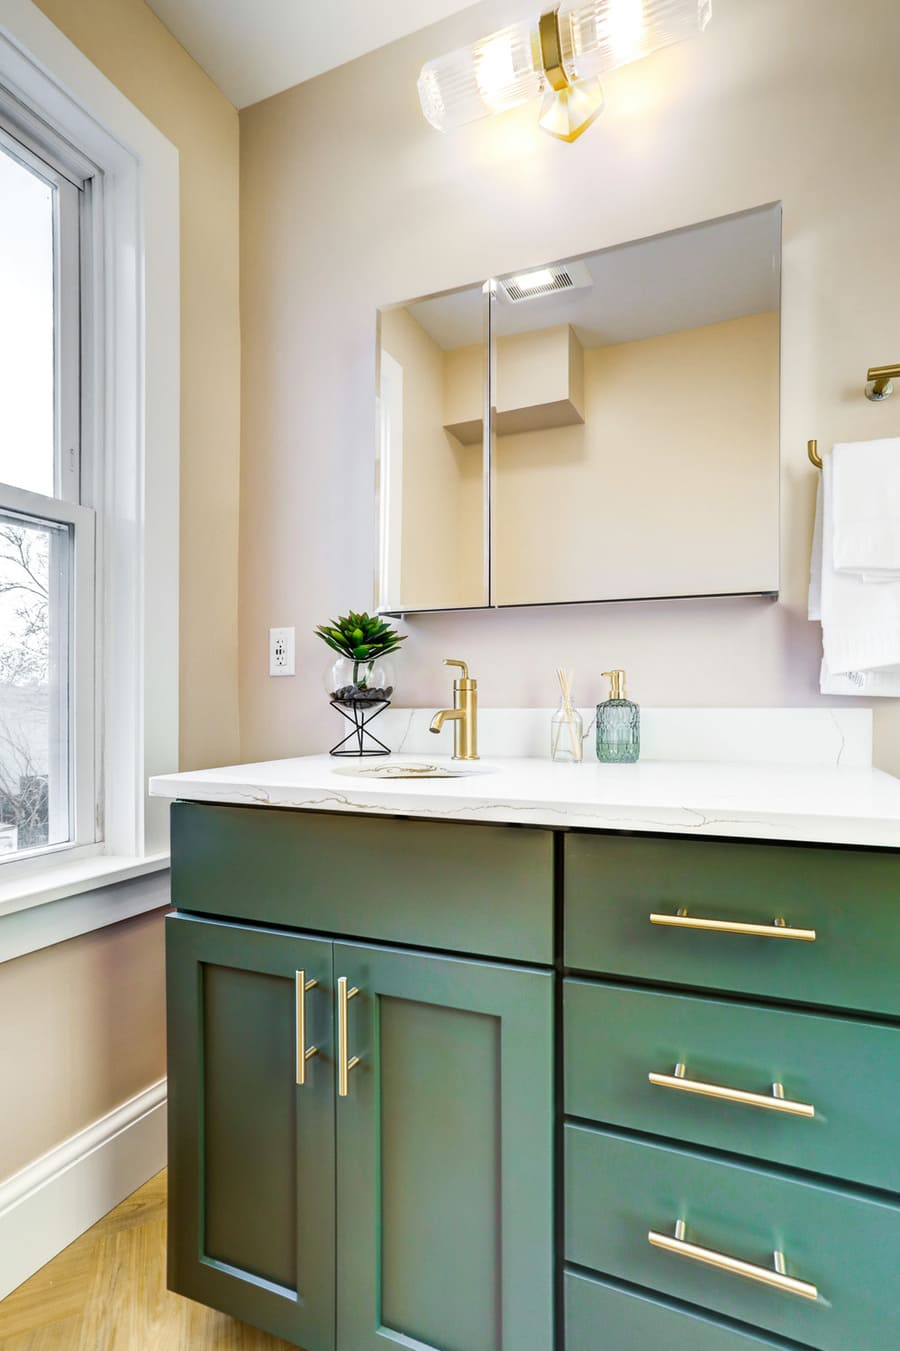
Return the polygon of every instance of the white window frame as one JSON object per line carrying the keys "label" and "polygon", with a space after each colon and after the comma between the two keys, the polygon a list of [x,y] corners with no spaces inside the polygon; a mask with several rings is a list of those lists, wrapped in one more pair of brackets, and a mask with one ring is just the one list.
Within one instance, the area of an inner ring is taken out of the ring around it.
{"label": "white window frame", "polygon": [[[165,903],[165,878],[149,878],[168,865],[168,805],[147,795],[147,779],[178,767],[178,530],[180,317],[178,151],[29,0],[0,0],[0,83],[26,125],[59,137],[92,168],[90,207],[81,232],[91,278],[87,291],[97,308],[82,332],[83,387],[81,476],[83,499],[96,509],[97,596],[96,609],[98,780],[103,807],[103,841],[94,857],[47,863],[37,874],[0,882],[0,961]],[[88,902],[83,893],[104,887]]]}

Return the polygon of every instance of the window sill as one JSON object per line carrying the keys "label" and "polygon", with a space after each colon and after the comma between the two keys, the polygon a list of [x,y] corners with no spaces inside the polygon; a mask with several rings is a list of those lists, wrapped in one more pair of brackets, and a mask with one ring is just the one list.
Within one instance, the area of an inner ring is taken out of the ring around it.
{"label": "window sill", "polygon": [[48,863],[47,869],[7,882],[0,881],[0,917],[99,888],[140,877],[169,867],[170,859],[168,852],[142,858],[109,856],[96,856],[69,863]]}
{"label": "window sill", "polygon": [[171,860],[167,852],[144,857],[96,856],[51,866],[37,873],[0,884],[0,963],[169,904],[168,868]]}

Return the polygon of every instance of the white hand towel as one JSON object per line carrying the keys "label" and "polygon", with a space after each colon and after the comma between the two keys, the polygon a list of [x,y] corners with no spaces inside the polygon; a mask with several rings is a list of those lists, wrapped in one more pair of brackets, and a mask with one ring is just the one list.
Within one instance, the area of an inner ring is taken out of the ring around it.
{"label": "white hand towel", "polygon": [[900,697],[900,666],[836,674],[830,673],[823,659],[820,675],[820,691],[824,694],[869,697]]}
{"label": "white hand towel", "polygon": [[[834,493],[833,456],[825,456],[822,472],[821,549],[821,616],[826,674],[828,678],[852,672],[863,673],[883,668],[900,667],[900,581],[885,581],[880,585],[867,585],[859,574],[838,572],[834,565]],[[815,601],[812,575],[811,580],[811,605]],[[865,693],[876,693],[871,687]]]}
{"label": "white hand towel", "polygon": [[835,445],[830,458],[833,466],[832,492],[833,530],[832,542],[835,571],[861,574],[867,582],[900,580],[900,437],[856,443]]}

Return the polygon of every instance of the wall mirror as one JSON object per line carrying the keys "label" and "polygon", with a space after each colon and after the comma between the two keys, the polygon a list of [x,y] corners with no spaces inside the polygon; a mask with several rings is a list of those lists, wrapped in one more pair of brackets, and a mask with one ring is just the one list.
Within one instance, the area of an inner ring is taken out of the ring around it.
{"label": "wall mirror", "polygon": [[773,206],[491,280],[484,285],[380,311],[378,606],[391,612],[678,597],[775,594],[779,583],[779,386],[781,210]]}

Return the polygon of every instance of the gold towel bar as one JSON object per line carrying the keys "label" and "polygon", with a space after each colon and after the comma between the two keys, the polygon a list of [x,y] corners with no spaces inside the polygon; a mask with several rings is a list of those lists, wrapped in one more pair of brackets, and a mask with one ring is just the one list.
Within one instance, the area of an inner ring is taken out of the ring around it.
{"label": "gold towel bar", "polygon": [[[882,366],[870,367],[867,372],[864,394],[871,402],[881,402],[891,397],[894,391],[894,379],[900,378],[900,363]],[[821,469],[823,463],[818,451],[818,440],[808,440],[807,445],[808,458],[815,468]]]}
{"label": "gold towel bar", "polygon": [[894,391],[893,379],[900,377],[900,365],[896,364],[869,368],[867,372],[867,382],[865,388],[866,397],[872,402],[879,402],[890,398]]}
{"label": "gold towel bar", "polygon": [[[866,375],[865,397],[873,404],[881,404],[886,399],[890,399],[893,392],[893,382],[900,379],[900,365],[893,366],[870,366]],[[819,453],[819,440],[807,440],[807,453],[810,463],[818,469],[822,469],[822,457]]]}

